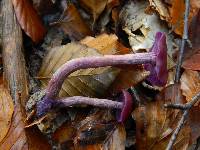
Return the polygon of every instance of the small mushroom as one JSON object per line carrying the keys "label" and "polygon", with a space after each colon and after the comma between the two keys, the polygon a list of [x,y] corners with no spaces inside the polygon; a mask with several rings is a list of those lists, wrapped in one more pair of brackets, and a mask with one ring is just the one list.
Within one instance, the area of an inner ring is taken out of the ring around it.
{"label": "small mushroom", "polygon": [[152,85],[163,86],[167,83],[168,74],[167,67],[167,52],[166,37],[164,33],[158,32],[156,34],[155,41],[151,49],[150,48],[150,52],[155,53],[156,57],[155,59],[155,63],[149,63],[144,65],[145,69],[151,72],[148,78],[147,79]]}
{"label": "small mushroom", "polygon": [[102,108],[117,109],[117,118],[118,122],[124,122],[130,114],[132,111],[132,104],[133,104],[132,100],[132,96],[126,91],[124,89],[117,100],[119,101],[114,101],[106,99],[91,98],[87,97],[77,96],[70,97],[54,100],[50,99],[42,100],[37,103],[37,116],[42,116],[52,109],[56,107],[68,107],[70,106],[84,104],[98,107]]}

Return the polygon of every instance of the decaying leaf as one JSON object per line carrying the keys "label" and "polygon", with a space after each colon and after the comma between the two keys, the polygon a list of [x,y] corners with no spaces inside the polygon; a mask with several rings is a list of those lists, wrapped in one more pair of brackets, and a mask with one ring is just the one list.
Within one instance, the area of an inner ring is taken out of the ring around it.
{"label": "decaying leaf", "polygon": [[0,144],[1,142],[8,132],[11,124],[11,121],[14,110],[14,106],[13,101],[9,93],[9,92],[3,84],[2,81],[2,76],[0,80],[1,84],[0,82],[0,132],[1,130],[0,135]]}
{"label": "decaying leaf", "polygon": [[97,20],[100,14],[102,13],[106,6],[108,0],[79,0],[80,5],[90,13],[92,14],[93,19],[93,23]]}
{"label": "decaying leaf", "polygon": [[69,4],[63,13],[58,22],[54,23],[57,25],[59,25],[70,38],[72,40],[80,40],[86,36],[89,35],[93,34],[92,33],[88,26],[82,18],[77,9],[73,4]]}
{"label": "decaying leaf", "polygon": [[[185,96],[187,101],[190,101],[192,97],[196,95],[196,94],[200,92],[200,76],[198,72],[196,71],[189,70],[185,70],[181,77],[181,89],[184,96]],[[195,105],[199,105],[197,104],[199,103],[195,104]]]}
{"label": "decaying leaf", "polygon": [[148,2],[143,0],[139,1],[129,1],[129,3],[125,5],[121,12],[119,17],[122,22],[123,26],[123,30],[125,31],[128,36],[129,40],[129,44],[131,45],[133,52],[137,52],[142,49],[148,50],[153,44],[156,32],[165,32],[166,34],[167,39],[168,55],[168,68],[172,68],[174,65],[172,58],[174,52],[173,47],[173,36],[168,34],[168,30],[166,25],[160,21],[159,17],[155,14],[150,15],[145,13],[145,10],[148,6]]}
{"label": "decaying leaf", "polygon": [[45,35],[46,31],[46,30],[41,21],[35,10],[31,4],[30,4],[29,0],[12,0],[12,1],[14,8],[17,19],[21,27],[25,32],[28,36],[30,36],[32,40],[36,43],[41,41]]}
{"label": "decaying leaf", "polygon": [[[172,134],[181,116],[181,112],[177,110],[173,109],[167,109],[163,107],[165,103],[182,103],[183,99],[179,86],[180,85],[171,85],[165,89],[160,93],[156,96],[156,101],[146,102],[146,104],[140,106],[133,112],[133,116],[136,121],[136,141],[137,149],[140,150],[148,150],[152,149],[155,150],[162,149],[166,149],[167,145]],[[190,127],[186,123],[178,135],[178,137],[173,147],[175,149],[185,150],[188,147],[190,139]]]}
{"label": "decaying leaf", "polygon": [[[156,32],[160,31],[161,32],[167,32],[168,31],[166,26],[161,21],[160,23],[159,17],[154,14],[150,15],[145,13],[145,10],[148,6],[148,2],[143,0],[139,1],[131,1],[127,4],[124,7],[120,13],[120,20],[122,21],[123,29],[128,35],[129,37],[129,42],[134,52],[140,49],[149,49],[152,45],[154,41],[154,37]],[[172,38],[171,36],[167,36],[167,40],[168,44],[167,45],[170,50],[172,49]]]}
{"label": "decaying leaf", "polygon": [[[60,96],[75,96],[79,95],[93,97],[99,97],[103,96],[106,92],[111,83],[112,83],[119,72],[119,69],[114,68],[110,67],[99,67],[101,68],[97,68],[85,69],[79,70],[71,74],[65,81],[62,87],[62,89],[60,93]],[[81,44],[76,43],[73,43],[52,49],[44,60],[41,69],[39,73],[39,77],[47,77],[50,78],[53,73],[63,64],[72,59],[75,58],[90,56],[101,56],[101,54],[94,49]],[[43,85],[43,89],[47,84],[49,79],[44,79],[40,78]]]}

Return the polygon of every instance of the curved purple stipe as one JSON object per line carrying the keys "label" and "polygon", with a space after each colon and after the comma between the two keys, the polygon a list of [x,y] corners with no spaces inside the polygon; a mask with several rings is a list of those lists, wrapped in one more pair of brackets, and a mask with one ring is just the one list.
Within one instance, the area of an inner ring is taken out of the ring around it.
{"label": "curved purple stipe", "polygon": [[150,71],[150,74],[148,78],[147,79],[152,85],[163,86],[167,83],[168,74],[167,67],[167,49],[166,38],[165,34],[161,32],[157,32],[155,37],[155,41],[150,51],[151,52],[155,53],[156,57],[155,64],[151,63],[145,64],[144,66],[146,70]]}
{"label": "curved purple stipe", "polygon": [[133,103],[132,96],[127,91],[123,90],[118,99],[119,102],[120,100],[123,104],[123,105],[122,109],[118,110],[117,109],[116,117],[118,121],[119,122],[123,122],[128,118],[131,113],[133,109]]}

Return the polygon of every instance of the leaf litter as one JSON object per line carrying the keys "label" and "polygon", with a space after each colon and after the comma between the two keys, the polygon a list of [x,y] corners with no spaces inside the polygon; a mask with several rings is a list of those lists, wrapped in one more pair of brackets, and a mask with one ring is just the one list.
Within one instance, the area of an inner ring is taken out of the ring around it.
{"label": "leaf litter", "polygon": [[[24,114],[24,108],[18,104],[13,104],[7,89],[2,86],[1,91],[2,97],[1,104],[0,115],[0,127],[3,131],[0,135],[0,148],[9,149],[14,148],[21,149],[51,149],[52,146],[61,149],[131,149],[165,149],[175,128],[181,116],[181,110],[163,108],[165,103],[179,103],[183,104],[187,102],[200,91],[199,84],[199,44],[198,28],[199,20],[199,1],[191,0],[190,5],[191,7],[189,17],[189,39],[192,43],[192,47],[187,46],[184,58],[183,68],[180,84],[175,84],[173,79],[178,53],[177,49],[180,48],[179,40],[183,33],[183,18],[185,6],[184,2],[179,0],[171,1],[158,0],[140,1],[107,0],[101,1],[95,0],[89,1],[81,0],[69,1],[63,0],[59,1],[47,0],[34,0],[30,3],[23,0],[17,1],[13,0],[13,4],[18,21],[21,27],[30,38],[24,37],[27,42],[23,44],[26,52],[27,51],[29,74],[33,80],[31,83],[36,84],[29,87],[37,88],[30,91],[36,91],[40,89],[45,89],[54,72],[56,72],[61,65],[75,58],[93,56],[114,55],[118,55],[144,52],[149,50],[152,46],[156,32],[163,32],[167,35],[168,59],[168,66],[169,76],[167,85],[159,89],[149,84],[146,80],[149,74],[142,65],[128,66],[106,67],[83,69],[73,72],[65,81],[59,94],[60,97],[82,96],[115,99],[120,91],[124,89],[128,90],[132,95],[134,103],[134,110],[132,114],[124,124],[120,124],[116,122],[113,111],[89,107],[85,105],[66,108],[56,109],[48,114],[44,119],[38,118],[33,114],[28,119],[26,123],[22,122],[26,118]],[[196,142],[200,135],[199,126],[199,116],[198,118],[199,107],[197,102],[190,112],[189,119],[181,130],[173,146],[174,149],[186,149]],[[35,101],[31,105],[33,112],[36,112]],[[24,129],[26,125],[31,125],[31,127]],[[136,88],[136,93],[132,90]],[[51,145],[47,144],[47,139]],[[46,139],[41,133],[45,134]]]}

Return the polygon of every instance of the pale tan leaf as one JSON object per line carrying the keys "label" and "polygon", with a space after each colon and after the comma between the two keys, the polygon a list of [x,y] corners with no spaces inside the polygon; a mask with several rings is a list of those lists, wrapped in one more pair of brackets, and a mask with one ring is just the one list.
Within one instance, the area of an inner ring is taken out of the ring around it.
{"label": "pale tan leaf", "polygon": [[[198,93],[200,92],[200,77],[198,72],[196,71],[189,70],[185,70],[181,77],[181,89],[183,93],[183,95],[187,98],[185,99],[189,102],[191,99],[193,97]],[[197,105],[198,105],[198,103],[194,104]]]}
{"label": "pale tan leaf", "polygon": [[[75,96],[80,95],[94,97],[99,97],[103,96],[106,92],[111,83],[112,83],[119,72],[119,69],[114,68],[110,67],[101,67],[99,68],[83,69],[73,72],[65,81],[62,87],[62,89],[60,93],[60,96]],[[45,77],[51,77],[54,72],[63,64],[72,59],[77,58],[89,56],[99,56],[103,55],[101,54],[94,49],[88,47],[84,45],[76,43],[72,43],[59,47],[57,47],[51,50],[44,60],[40,71],[38,76]],[[47,84],[49,79],[41,79],[42,84],[44,89]]]}
{"label": "pale tan leaf", "polygon": [[0,144],[1,142],[8,132],[9,128],[10,128],[12,116],[14,111],[14,106],[13,101],[10,95],[8,90],[7,89],[3,84],[2,82],[2,78],[1,76],[0,87],[0,132],[1,130],[0,135]]}

